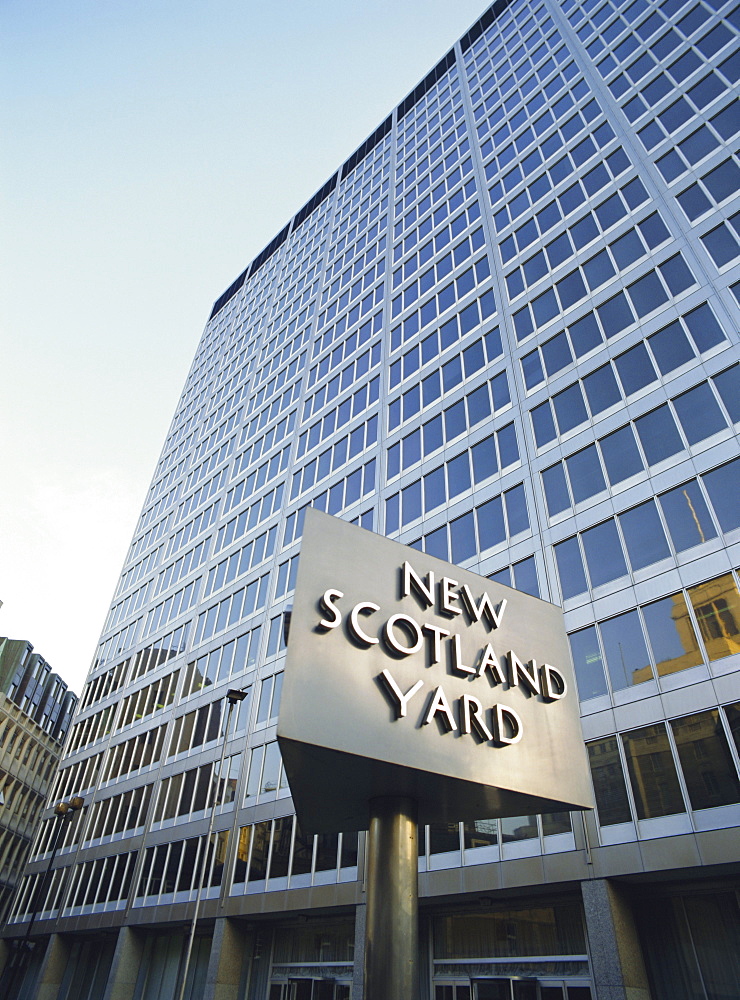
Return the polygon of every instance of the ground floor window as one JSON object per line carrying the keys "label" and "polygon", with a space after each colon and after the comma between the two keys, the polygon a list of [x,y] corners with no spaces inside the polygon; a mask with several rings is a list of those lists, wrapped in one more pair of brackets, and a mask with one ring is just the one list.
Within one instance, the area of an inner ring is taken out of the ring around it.
{"label": "ground floor window", "polygon": [[592,1000],[592,993],[589,984],[583,981],[574,980],[570,982],[564,980],[540,979],[533,977],[490,977],[492,978],[471,979],[457,983],[436,983],[434,987],[434,1000]]}
{"label": "ground floor window", "polygon": [[590,979],[582,907],[578,900],[562,900],[527,908],[492,909],[487,912],[469,912],[434,916],[433,921],[433,1000],[591,1000]]}
{"label": "ground floor window", "polygon": [[271,982],[269,1000],[350,1000],[354,955],[354,921],[344,919],[324,922],[311,921],[293,926],[276,928],[272,954]]}
{"label": "ground floor window", "polygon": [[639,899],[633,904],[651,988],[655,997],[669,997],[673,1000],[721,1000],[740,996],[740,911],[736,892],[699,893],[689,891],[659,898]]}

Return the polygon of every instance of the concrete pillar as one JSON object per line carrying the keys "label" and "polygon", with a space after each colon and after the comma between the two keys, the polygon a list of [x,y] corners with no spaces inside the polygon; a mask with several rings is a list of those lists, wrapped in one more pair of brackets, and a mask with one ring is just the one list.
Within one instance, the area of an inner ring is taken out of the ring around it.
{"label": "concrete pillar", "polygon": [[122,926],[119,931],[113,958],[106,986],[103,995],[103,1000],[132,1000],[135,990],[140,969],[145,940],[145,935],[127,926]]}
{"label": "concrete pillar", "polygon": [[358,904],[355,909],[354,956],[352,994],[353,1000],[363,1000],[364,992],[364,956],[366,921],[366,904]]}
{"label": "concrete pillar", "polygon": [[60,934],[51,934],[41,964],[36,985],[35,1000],[56,1000],[67,966],[71,945],[70,939]]}
{"label": "concrete pillar", "polygon": [[215,922],[210,956],[203,1000],[238,1000],[240,988],[247,971],[245,967],[251,960],[252,950],[252,936],[246,924],[228,918],[219,918]]}
{"label": "concrete pillar", "polygon": [[605,879],[582,881],[581,886],[592,968],[595,1000],[651,1000],[647,976],[630,903],[615,884]]}

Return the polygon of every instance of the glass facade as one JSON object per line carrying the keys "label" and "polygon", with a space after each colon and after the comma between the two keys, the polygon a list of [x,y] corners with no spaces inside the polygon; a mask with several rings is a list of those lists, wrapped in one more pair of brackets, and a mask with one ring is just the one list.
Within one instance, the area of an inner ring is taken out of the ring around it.
{"label": "glass facade", "polygon": [[[461,892],[461,910],[432,917],[427,996],[492,997],[497,976],[513,996],[528,996],[528,978],[538,980],[542,997],[585,997],[598,980],[583,929],[577,884],[598,872],[600,878],[688,865],[675,838],[693,837],[696,869],[730,861],[719,833],[738,825],[738,695],[740,680],[740,510],[738,304],[740,300],[739,19],[735,4],[685,0],[498,0],[217,300],[201,341],[155,472],[75,719],[53,797],[81,793],[89,805],[61,848],[43,912],[61,934],[71,918],[97,915],[104,926],[118,926],[127,912],[154,923],[165,906],[220,899],[227,917],[259,913],[272,892],[287,893],[277,909],[309,908],[299,890],[331,886],[345,909],[361,902],[363,835],[305,836],[295,819],[275,737],[284,659],[283,612],[290,608],[305,510],[311,505],[564,607],[597,803],[594,816],[529,816],[431,828],[419,839],[423,899]],[[352,983],[352,956],[341,929],[328,933],[325,954],[282,928],[273,942],[274,975],[250,980],[250,997],[342,996]],[[521,885],[573,884],[577,897],[502,907],[485,919],[462,912],[482,893],[494,899],[509,863],[543,859]],[[22,929],[53,831],[47,822],[11,920]],[[335,993],[292,988],[289,955],[302,982],[336,962]],[[479,871],[469,889],[450,889],[449,872]],[[226,690],[237,686],[248,694],[237,710],[227,711]],[[671,970],[658,963],[647,970],[659,992]],[[704,997],[720,995],[695,971]],[[520,953],[538,960],[516,971]]]}

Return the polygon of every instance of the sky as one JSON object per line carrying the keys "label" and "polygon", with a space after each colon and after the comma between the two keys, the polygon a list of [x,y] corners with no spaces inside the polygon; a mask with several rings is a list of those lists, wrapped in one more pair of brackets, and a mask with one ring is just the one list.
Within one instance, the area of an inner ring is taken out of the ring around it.
{"label": "sky", "polygon": [[213,301],[483,12],[482,0],[274,0],[265,4],[244,0],[0,0],[0,407],[0,635],[28,639],[75,691],[81,692],[152,474]]}

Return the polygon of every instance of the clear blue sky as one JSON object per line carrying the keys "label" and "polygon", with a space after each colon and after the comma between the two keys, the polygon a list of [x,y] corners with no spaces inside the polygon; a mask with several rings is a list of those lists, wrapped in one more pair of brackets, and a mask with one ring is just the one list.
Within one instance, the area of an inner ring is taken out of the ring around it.
{"label": "clear blue sky", "polygon": [[2,421],[0,448],[0,635],[28,638],[78,692],[84,681],[146,490],[211,303],[266,243],[422,77],[485,8],[478,0],[335,0],[258,2],[159,0],[3,0],[0,4],[0,228],[0,401]]}

